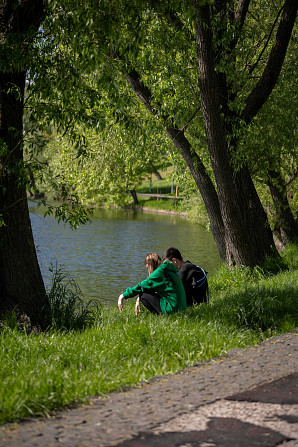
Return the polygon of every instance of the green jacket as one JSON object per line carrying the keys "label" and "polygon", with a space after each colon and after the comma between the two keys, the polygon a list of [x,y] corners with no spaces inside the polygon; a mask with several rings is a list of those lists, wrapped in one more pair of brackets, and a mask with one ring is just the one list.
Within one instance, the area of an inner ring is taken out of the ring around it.
{"label": "green jacket", "polygon": [[138,295],[144,289],[152,289],[160,295],[160,305],[163,313],[170,313],[186,309],[186,297],[183,284],[178,274],[176,267],[170,261],[164,261],[149,277],[142,281],[132,288],[127,288],[123,295],[125,299]]}

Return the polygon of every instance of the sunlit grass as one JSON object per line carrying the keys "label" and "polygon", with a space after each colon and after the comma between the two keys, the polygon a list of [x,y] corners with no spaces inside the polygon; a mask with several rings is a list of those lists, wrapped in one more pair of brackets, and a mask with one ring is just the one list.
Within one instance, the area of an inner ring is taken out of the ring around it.
{"label": "sunlit grass", "polygon": [[180,205],[182,205],[182,201],[174,199],[165,199],[147,198],[139,197],[138,199],[141,206],[159,210],[172,211],[178,212],[183,212],[184,210],[183,206]]}
{"label": "sunlit grass", "polygon": [[[157,180],[154,175],[150,182],[150,177],[144,179],[141,185],[136,188],[137,193],[141,193],[164,194],[164,195],[173,196],[173,199],[164,199],[153,197],[146,197],[139,196],[138,199],[141,206],[160,210],[181,212],[185,211],[183,200],[175,199],[176,190],[176,186],[175,182],[172,186],[172,178],[173,174],[172,165],[166,169],[160,172],[162,176],[162,180]],[[178,191],[178,197],[179,195],[179,189]]]}
{"label": "sunlit grass", "polygon": [[102,323],[80,332],[70,332],[66,333],[52,332],[45,334],[32,335],[16,330],[4,329],[1,333],[1,353],[0,423],[32,414],[46,414],[52,409],[71,403],[79,401],[87,396],[106,393],[124,386],[129,386],[141,381],[148,381],[153,375],[169,374],[203,359],[218,356],[234,346],[243,346],[257,342],[260,338],[249,330],[226,326],[220,322],[209,322],[204,312],[193,310],[187,313],[177,315],[156,317],[145,312],[135,318],[132,304],[127,306],[121,315],[116,309],[105,309],[102,316]]}
{"label": "sunlit grass", "polygon": [[155,375],[172,374],[185,367],[226,353],[229,349],[253,345],[272,335],[288,331],[297,326],[298,318],[297,314],[298,292],[297,247],[291,247],[285,254],[289,259],[289,268],[274,275],[265,269],[230,269],[224,265],[210,277],[210,302],[174,315],[153,316],[145,310],[135,317],[133,300],[127,303],[121,314],[116,307],[105,307],[92,325],[83,330],[59,331],[53,329],[46,333],[33,333],[2,323],[0,335],[0,423],[32,415],[44,415],[60,407],[82,401],[87,397],[102,394],[136,384],[141,381],[147,381]]}

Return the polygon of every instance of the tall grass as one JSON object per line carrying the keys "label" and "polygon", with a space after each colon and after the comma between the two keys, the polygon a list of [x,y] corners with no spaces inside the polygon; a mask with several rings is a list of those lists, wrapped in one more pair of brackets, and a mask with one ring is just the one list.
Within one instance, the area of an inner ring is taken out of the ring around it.
{"label": "tall grass", "polygon": [[53,329],[45,333],[34,334],[3,324],[0,334],[0,423],[32,415],[46,415],[56,408],[82,401],[88,396],[107,393],[143,381],[147,381],[155,375],[171,374],[187,366],[224,354],[231,348],[252,345],[271,335],[285,332],[297,326],[297,286],[298,282],[297,255],[298,249],[294,248],[291,253],[290,268],[274,275],[265,269],[230,269],[224,266],[209,278],[210,286],[210,302],[174,315],[154,316],[143,310],[136,318],[133,300],[126,305],[121,315],[116,307],[103,308],[101,314],[96,314],[93,324],[80,331],[64,331]]}
{"label": "tall grass", "polygon": [[94,324],[98,318],[100,313],[99,301],[95,300],[85,300],[79,287],[72,277],[69,274],[65,273],[62,266],[59,267],[55,266],[51,266],[50,270],[53,274],[52,279],[52,284],[48,294],[51,312],[51,329],[70,330],[74,329],[78,330],[83,329]]}

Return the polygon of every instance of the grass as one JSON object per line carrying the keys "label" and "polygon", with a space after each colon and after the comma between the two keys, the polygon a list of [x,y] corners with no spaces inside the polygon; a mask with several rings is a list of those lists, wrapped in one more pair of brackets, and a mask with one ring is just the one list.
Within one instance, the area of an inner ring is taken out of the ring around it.
{"label": "grass", "polygon": [[157,317],[145,311],[135,317],[133,300],[125,304],[124,311],[120,314],[116,307],[103,309],[94,321],[83,330],[64,331],[53,329],[45,333],[31,333],[3,323],[0,335],[0,424],[32,415],[46,415],[63,406],[84,401],[88,396],[103,395],[111,391],[134,385],[141,381],[147,381],[155,375],[172,374],[185,367],[226,353],[229,349],[253,345],[272,335],[289,331],[297,326],[298,278],[298,246],[289,248],[285,256],[290,269],[281,269],[277,275],[266,269],[233,269],[223,266],[214,274],[210,276],[210,302],[177,314]]}
{"label": "grass", "polygon": [[[172,186],[172,167],[169,168],[160,172],[162,176],[162,180],[158,180],[153,176],[151,183],[149,177],[145,179],[141,185],[136,188],[137,193],[146,193],[170,195],[175,197],[176,191],[176,184],[173,184],[173,193],[171,192]],[[185,211],[185,207],[183,205],[183,200],[177,199],[145,198],[140,196],[138,198],[141,206],[161,210],[181,212]],[[178,191],[178,197],[179,195],[179,189]]]}
{"label": "grass", "polygon": [[154,209],[169,211],[182,212],[184,211],[184,209],[181,205],[181,200],[171,199],[158,199],[150,198],[146,199],[142,197],[138,197],[139,202],[142,207],[146,207]]}
{"label": "grass", "polygon": [[[150,189],[150,180],[146,179],[144,181],[141,185],[136,188],[136,191],[140,193],[148,193],[150,192],[156,194],[158,193],[161,194],[171,195],[171,179],[163,178],[162,180],[152,180],[151,185],[151,192]],[[176,186],[174,183],[173,187],[174,191],[173,196],[175,196]],[[164,173],[162,173],[163,177],[164,177]]]}
{"label": "grass", "polygon": [[[163,169],[159,169],[159,172],[162,178],[161,180],[157,179],[153,172],[151,175],[149,174],[144,178],[141,184],[136,187],[136,191],[140,193],[157,193],[169,195],[171,194],[173,174],[173,166],[169,165]],[[176,183],[173,183],[173,190],[175,194],[176,188]]]}
{"label": "grass", "polygon": [[86,302],[79,287],[70,275],[65,273],[63,268],[51,266],[50,270],[53,274],[52,284],[48,295],[51,312],[51,328],[59,330],[80,330],[92,325],[100,318],[100,307],[97,300],[89,300]]}
{"label": "grass", "polygon": [[[181,195],[185,199],[175,199],[177,185],[174,183],[172,189],[172,183],[173,173],[172,166],[169,166],[168,168],[160,172],[162,176],[162,180],[158,180],[153,176],[151,184],[150,183],[150,177],[144,179],[141,185],[136,188],[137,193],[149,193],[156,194],[156,193],[173,196],[173,199],[165,199],[149,197],[137,196],[141,207],[145,207],[154,210],[158,210],[169,211],[177,213],[186,213],[189,220],[197,223],[208,229],[210,224],[203,201],[199,194],[192,194],[190,195],[179,186],[177,193],[179,198]],[[130,205],[134,205],[131,200]]]}

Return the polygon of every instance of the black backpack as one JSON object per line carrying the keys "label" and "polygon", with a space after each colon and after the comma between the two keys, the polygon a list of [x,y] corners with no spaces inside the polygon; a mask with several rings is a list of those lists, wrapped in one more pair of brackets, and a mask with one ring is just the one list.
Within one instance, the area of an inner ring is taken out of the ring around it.
{"label": "black backpack", "polygon": [[207,273],[202,267],[195,265],[188,261],[187,260],[179,270],[179,274],[183,282],[186,294],[187,305],[190,306],[195,303],[199,304],[208,301],[208,288]]}

